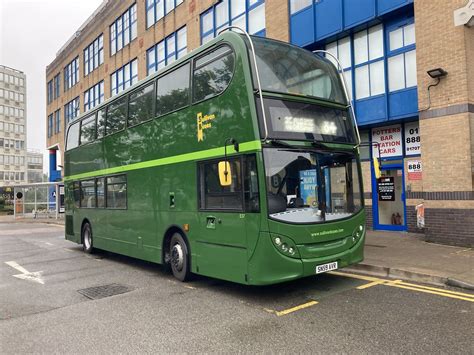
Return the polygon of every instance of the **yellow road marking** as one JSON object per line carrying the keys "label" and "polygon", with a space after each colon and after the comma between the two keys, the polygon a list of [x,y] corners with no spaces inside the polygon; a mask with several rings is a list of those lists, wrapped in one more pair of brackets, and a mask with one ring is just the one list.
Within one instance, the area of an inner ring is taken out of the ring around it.
{"label": "yellow road marking", "polygon": [[274,311],[274,312],[277,316],[281,316],[286,315],[290,313],[316,305],[319,302],[315,301],[311,301],[304,304],[294,307],[281,311]]}
{"label": "yellow road marking", "polygon": [[381,280],[371,282],[367,284],[362,285],[357,287],[356,288],[360,290],[369,288],[370,287],[382,284],[393,283],[393,284],[397,284],[402,282],[402,280],[387,280],[379,279]]}
{"label": "yellow road marking", "polygon": [[392,286],[404,289],[417,291],[420,292],[433,294],[438,295],[445,297],[457,299],[472,302],[474,302],[474,298],[470,298],[464,297],[459,296],[446,293],[445,293],[440,288],[439,292],[423,289],[415,287],[406,286],[403,284],[398,284],[386,283],[387,286]]}
{"label": "yellow road marking", "polygon": [[378,281],[382,279],[374,277],[355,274],[333,271],[327,273],[333,275],[347,277],[364,280],[367,281]]}
{"label": "yellow road marking", "polygon": [[474,295],[465,293],[441,289],[439,288],[418,285],[406,282],[399,280],[394,280],[384,279],[361,275],[348,273],[338,272],[328,272],[334,275],[364,280],[367,281],[371,281],[370,283],[363,285],[357,287],[357,289],[365,289],[377,285],[383,285],[401,288],[404,289],[433,294],[445,297],[467,301],[474,302]]}

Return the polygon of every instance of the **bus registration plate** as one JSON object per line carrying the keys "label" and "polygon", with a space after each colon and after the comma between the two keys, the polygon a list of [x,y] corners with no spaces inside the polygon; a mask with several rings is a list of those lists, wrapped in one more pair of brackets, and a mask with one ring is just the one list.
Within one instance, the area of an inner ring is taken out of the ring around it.
{"label": "bus registration plate", "polygon": [[330,271],[335,270],[338,268],[338,262],[336,261],[337,262],[333,262],[316,266],[316,274],[322,273]]}

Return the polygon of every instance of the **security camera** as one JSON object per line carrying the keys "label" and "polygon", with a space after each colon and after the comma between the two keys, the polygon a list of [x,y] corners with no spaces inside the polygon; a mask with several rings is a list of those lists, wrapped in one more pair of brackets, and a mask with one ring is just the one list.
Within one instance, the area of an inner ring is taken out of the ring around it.
{"label": "security camera", "polygon": [[460,26],[464,25],[468,27],[473,27],[474,25],[474,0],[469,0],[467,4],[465,6],[454,11],[454,20],[455,26]]}

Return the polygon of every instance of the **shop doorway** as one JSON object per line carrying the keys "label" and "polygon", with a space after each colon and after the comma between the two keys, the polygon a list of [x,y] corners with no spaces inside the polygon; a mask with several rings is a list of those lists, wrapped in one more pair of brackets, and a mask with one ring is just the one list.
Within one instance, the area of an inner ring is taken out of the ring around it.
{"label": "shop doorway", "polygon": [[372,190],[373,192],[373,211],[374,229],[382,230],[403,231],[407,231],[406,214],[405,187],[404,176],[404,168],[403,164],[387,164],[381,168],[381,178],[377,179],[373,178]]}

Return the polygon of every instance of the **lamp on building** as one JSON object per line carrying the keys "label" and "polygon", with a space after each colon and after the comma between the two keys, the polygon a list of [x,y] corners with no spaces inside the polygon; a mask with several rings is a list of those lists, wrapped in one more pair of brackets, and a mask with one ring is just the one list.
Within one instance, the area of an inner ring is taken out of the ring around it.
{"label": "lamp on building", "polygon": [[427,73],[431,78],[436,79],[437,79],[436,83],[432,84],[429,85],[427,89],[428,95],[428,105],[425,109],[420,109],[419,112],[426,111],[430,109],[431,107],[431,99],[430,90],[431,88],[436,86],[440,83],[441,79],[447,76],[448,72],[443,69],[444,68],[439,68],[432,69],[427,71]]}
{"label": "lamp on building", "polygon": [[448,72],[441,68],[435,68],[437,69],[432,69],[427,71],[427,73],[431,78],[435,79],[439,79],[447,75],[448,73]]}

